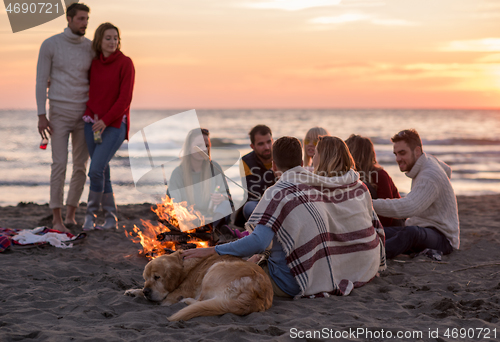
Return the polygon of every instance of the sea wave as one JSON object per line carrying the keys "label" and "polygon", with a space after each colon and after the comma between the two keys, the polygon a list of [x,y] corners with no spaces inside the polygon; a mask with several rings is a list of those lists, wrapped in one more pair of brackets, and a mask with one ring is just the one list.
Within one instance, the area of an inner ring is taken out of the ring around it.
{"label": "sea wave", "polygon": [[[500,139],[495,139],[453,138],[447,139],[429,140],[423,139],[422,142],[424,146],[496,146],[500,146]],[[244,148],[248,147],[250,140],[247,141],[240,138],[211,138],[212,146],[215,147]],[[384,138],[378,137],[370,137],[374,145],[392,145],[391,140],[385,137]],[[303,138],[298,139],[303,143]]]}
{"label": "sea wave", "polygon": [[[422,142],[424,146],[482,146],[491,145],[500,146],[500,139],[491,139],[457,138],[448,138],[450,139],[429,140],[423,139]],[[383,138],[376,137],[371,139],[374,144],[383,145],[392,145],[391,139]]]}
{"label": "sea wave", "polygon": [[15,186],[30,187],[45,186],[49,186],[50,184],[50,182],[43,182],[23,181],[0,181],[0,186],[2,187],[6,187],[10,186],[11,187]]}

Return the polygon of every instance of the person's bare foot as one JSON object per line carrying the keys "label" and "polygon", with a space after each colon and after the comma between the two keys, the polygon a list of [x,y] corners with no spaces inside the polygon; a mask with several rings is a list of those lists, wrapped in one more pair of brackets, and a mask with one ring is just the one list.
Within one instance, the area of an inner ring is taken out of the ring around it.
{"label": "person's bare foot", "polygon": [[59,208],[54,208],[53,211],[53,225],[52,229],[67,233],[71,233],[71,232],[63,223],[61,212],[61,209]]}
{"label": "person's bare foot", "polygon": [[64,223],[64,225],[72,226],[77,224],[75,216],[76,214],[76,207],[69,205],[67,205],[66,216]]}
{"label": "person's bare foot", "polygon": [[64,224],[60,223],[53,223],[53,225],[52,229],[60,231],[66,233],[71,233],[71,232]]}

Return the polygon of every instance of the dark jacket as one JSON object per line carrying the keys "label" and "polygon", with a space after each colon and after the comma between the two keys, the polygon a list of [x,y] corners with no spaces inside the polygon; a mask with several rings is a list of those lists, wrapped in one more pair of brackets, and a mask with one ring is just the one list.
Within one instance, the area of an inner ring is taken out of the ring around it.
{"label": "dark jacket", "polygon": [[[254,201],[258,201],[262,196],[267,188],[275,184],[275,177],[274,173],[272,169],[266,169],[264,165],[261,161],[257,156],[254,151],[253,151],[241,158],[251,172],[251,174],[246,173],[245,177],[248,191],[249,189],[248,200]],[[259,197],[254,196],[259,194]]]}

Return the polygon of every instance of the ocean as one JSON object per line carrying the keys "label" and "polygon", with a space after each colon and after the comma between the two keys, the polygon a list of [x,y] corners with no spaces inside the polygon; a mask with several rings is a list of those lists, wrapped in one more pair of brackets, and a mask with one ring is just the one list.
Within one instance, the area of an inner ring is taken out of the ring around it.
{"label": "ocean", "polygon": [[[453,167],[452,184],[457,195],[475,195],[500,193],[500,110],[458,110],[362,109],[288,109],[204,110],[195,110],[201,126],[208,129],[214,146],[233,151],[234,155],[243,155],[250,151],[248,132],[255,124],[266,124],[272,129],[274,138],[286,135],[303,139],[308,129],[315,126],[325,127],[332,135],[345,139],[352,133],[370,137],[374,143],[378,161],[390,175],[401,193],[405,194],[410,190],[411,180],[399,171],[392,150],[391,136],[403,129],[414,128],[420,133],[424,146],[424,151],[437,157]],[[0,205],[15,205],[21,202],[47,203],[49,199],[49,183],[51,158],[50,145],[46,151],[39,148],[40,140],[37,130],[37,118],[35,110],[0,110]],[[153,202],[158,198],[137,190],[134,182],[129,159],[128,143],[125,141],[111,162],[111,174],[117,204]],[[147,126],[185,110],[131,110],[131,136]],[[171,147],[156,147],[156,154],[169,156],[173,153]],[[81,200],[86,201],[88,193],[88,182]],[[71,165],[68,165],[67,184],[71,173]]]}

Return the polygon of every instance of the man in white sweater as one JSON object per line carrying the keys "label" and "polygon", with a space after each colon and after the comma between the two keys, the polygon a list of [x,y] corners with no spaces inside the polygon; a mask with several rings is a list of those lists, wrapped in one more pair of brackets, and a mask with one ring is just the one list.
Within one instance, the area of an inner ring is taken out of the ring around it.
{"label": "man in white sweater", "polygon": [[400,170],[412,179],[411,190],[406,197],[398,199],[377,199],[373,201],[373,206],[378,215],[402,219],[406,218],[405,227],[384,227],[386,238],[386,254],[388,258],[393,258],[400,254],[418,253],[426,249],[438,250],[444,254],[449,254],[454,249],[458,249],[460,240],[459,222],[456,198],[450,181],[451,169],[448,165],[434,157],[423,152],[421,139],[415,129],[401,131],[392,137],[393,149]]}
{"label": "man in white sweater", "polygon": [[[88,158],[88,152],[84,135],[84,123],[82,116],[86,108],[89,86],[88,74],[93,56],[90,40],[84,37],[88,21],[89,8],[85,4],[74,3],[68,7],[66,12],[68,25],[64,32],[50,37],[43,42],[40,49],[37,67],[36,90],[36,97],[38,112],[38,131],[42,137],[46,137],[47,131],[51,138],[52,158],[50,185],[50,207],[53,212],[53,228],[65,232],[69,231],[65,225],[76,225],[75,214],[86,180],[86,166]],[[65,222],[63,222],[61,210],[63,206],[64,188],[68,158],[68,143],[70,134],[72,141],[72,155],[73,169],[66,203],[67,209]],[[47,119],[46,102],[48,96],[49,102],[49,119]]]}

